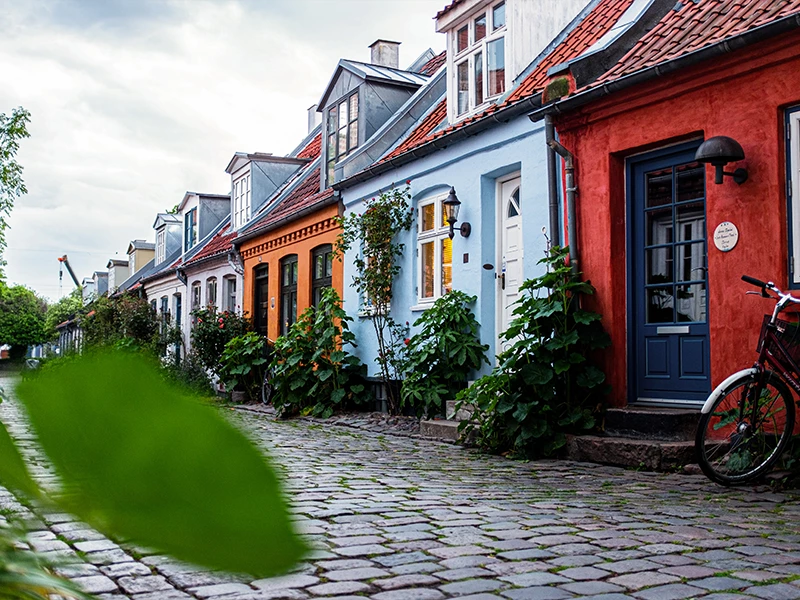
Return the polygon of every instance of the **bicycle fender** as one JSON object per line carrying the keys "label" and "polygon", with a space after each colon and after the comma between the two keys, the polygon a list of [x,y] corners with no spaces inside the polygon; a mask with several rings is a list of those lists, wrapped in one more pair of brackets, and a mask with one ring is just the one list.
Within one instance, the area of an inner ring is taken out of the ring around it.
{"label": "bicycle fender", "polygon": [[701,410],[702,415],[708,413],[725,388],[738,378],[749,375],[754,375],[758,373],[758,369],[754,367],[744,369],[731,375],[722,382],[713,390],[711,394],[705,402]]}

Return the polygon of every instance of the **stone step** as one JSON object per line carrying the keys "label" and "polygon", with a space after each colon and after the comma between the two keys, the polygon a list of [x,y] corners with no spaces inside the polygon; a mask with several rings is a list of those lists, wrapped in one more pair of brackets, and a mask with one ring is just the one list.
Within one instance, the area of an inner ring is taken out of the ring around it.
{"label": "stone step", "polygon": [[651,408],[629,406],[622,408],[611,408],[606,411],[604,429],[606,434],[611,437],[666,441],[693,441],[700,416],[699,408],[689,409]]}
{"label": "stone step", "polygon": [[567,455],[570,460],[637,468],[658,471],[669,471],[682,470],[687,466],[697,462],[695,454],[694,442],[681,441],[646,440],[605,436],[567,436]]}
{"label": "stone step", "polygon": [[427,438],[436,439],[446,441],[455,442],[459,440],[459,433],[458,428],[461,421],[449,420],[420,420],[420,435]]}
{"label": "stone step", "polygon": [[461,410],[456,411],[455,407],[457,403],[456,401],[446,401],[446,419],[450,420],[459,421],[469,420],[472,418],[474,411],[469,405],[460,409]]}

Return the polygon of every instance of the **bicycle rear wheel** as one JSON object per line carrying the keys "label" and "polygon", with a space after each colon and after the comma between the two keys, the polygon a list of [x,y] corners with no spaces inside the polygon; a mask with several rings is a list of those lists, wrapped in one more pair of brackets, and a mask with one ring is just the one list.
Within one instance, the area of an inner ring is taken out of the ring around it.
{"label": "bicycle rear wheel", "polygon": [[701,416],[696,437],[696,449],[701,469],[711,480],[723,485],[743,484],[758,478],[782,455],[792,435],[795,419],[794,399],[788,387],[776,373],[769,371],[764,373],[763,386],[758,385],[758,375],[746,374],[730,383],[723,391],[709,412]]}

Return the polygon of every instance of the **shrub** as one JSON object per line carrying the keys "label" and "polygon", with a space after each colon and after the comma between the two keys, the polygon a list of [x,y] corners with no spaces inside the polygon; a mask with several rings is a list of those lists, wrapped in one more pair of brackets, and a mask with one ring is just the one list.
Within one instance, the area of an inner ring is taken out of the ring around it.
{"label": "shrub", "polygon": [[215,308],[195,309],[191,314],[194,319],[191,335],[192,345],[192,351],[200,362],[209,370],[217,374],[220,366],[219,362],[227,343],[234,338],[241,336],[251,330],[251,322],[246,316],[226,311],[218,313]]}
{"label": "shrub", "polygon": [[158,355],[159,339],[159,318],[145,299],[129,295],[125,295],[115,298],[101,297],[92,304],[92,310],[82,321],[84,346],[106,346],[133,347],[149,350]]}
{"label": "shrub", "polygon": [[220,360],[219,376],[223,381],[227,390],[239,390],[244,391],[250,401],[258,400],[267,364],[267,340],[255,332],[249,332],[241,336],[233,338],[226,344]]}
{"label": "shrub", "polygon": [[328,418],[335,410],[367,402],[371,397],[364,383],[365,368],[358,359],[342,349],[345,344],[354,344],[354,335],[349,330],[347,323],[352,320],[341,307],[341,301],[334,288],[324,289],[317,307],[309,307],[291,327],[287,334],[278,338],[275,343],[275,354],[270,367],[274,373],[272,381],[274,388],[273,403],[283,416],[301,413]]}
{"label": "shrub", "polygon": [[195,395],[207,397],[214,397],[215,393],[211,379],[205,367],[194,353],[189,353],[181,360],[175,355],[171,356],[164,364],[164,369],[167,379],[183,387]]}
{"label": "shrub", "polygon": [[595,292],[590,283],[581,281],[565,262],[568,250],[556,247],[540,262],[548,266],[546,275],[525,282],[520,289],[521,296],[513,313],[515,317],[502,337],[511,346],[498,356],[498,367],[458,395],[461,404],[473,409],[475,421],[462,426],[466,432],[475,432],[478,445],[495,452],[509,451],[518,456],[550,456],[565,444],[565,433],[587,431],[595,426],[594,415],[601,409],[605,377],[602,371],[591,364],[589,357],[593,351],[608,346],[609,340],[600,323],[600,315],[580,308],[581,296]]}
{"label": "shrub", "polygon": [[419,330],[409,339],[407,344],[406,377],[401,387],[402,405],[414,408],[418,414],[442,414],[446,400],[455,400],[456,393],[465,387],[469,373],[479,368],[484,362],[488,364],[485,354],[489,346],[481,344],[478,335],[479,325],[470,307],[478,298],[455,290],[439,298],[431,307],[424,311],[414,324]]}

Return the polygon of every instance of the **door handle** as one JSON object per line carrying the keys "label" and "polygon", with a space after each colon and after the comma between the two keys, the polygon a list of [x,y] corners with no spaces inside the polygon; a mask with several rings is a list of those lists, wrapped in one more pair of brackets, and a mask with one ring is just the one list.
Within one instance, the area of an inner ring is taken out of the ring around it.
{"label": "door handle", "polygon": [[501,273],[500,277],[501,285],[501,289],[504,290],[505,290],[505,281],[506,277],[505,273]]}

